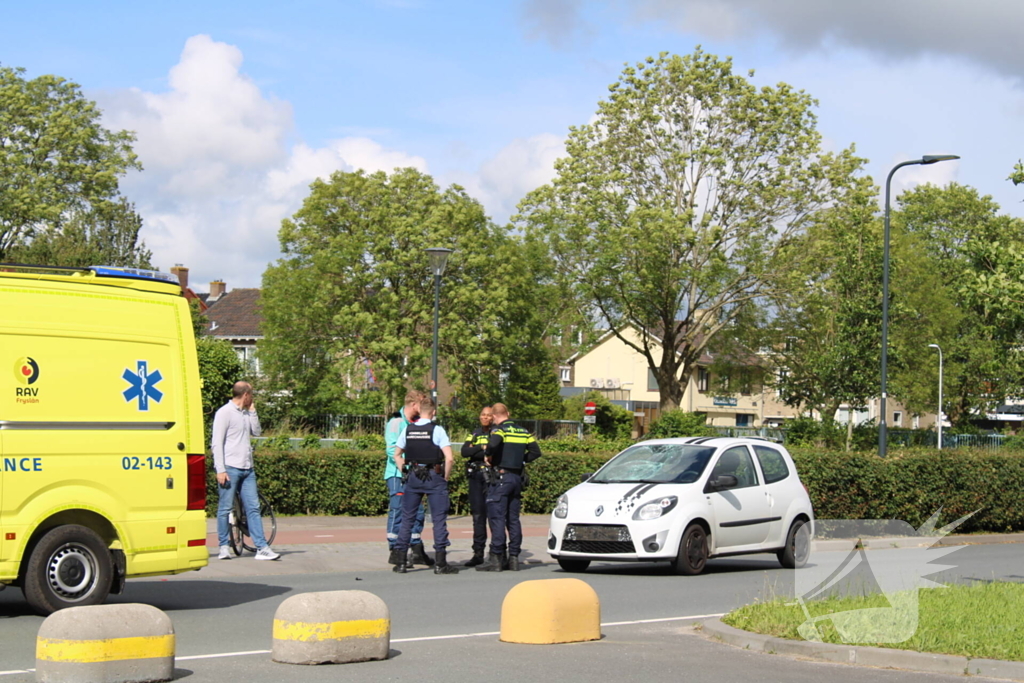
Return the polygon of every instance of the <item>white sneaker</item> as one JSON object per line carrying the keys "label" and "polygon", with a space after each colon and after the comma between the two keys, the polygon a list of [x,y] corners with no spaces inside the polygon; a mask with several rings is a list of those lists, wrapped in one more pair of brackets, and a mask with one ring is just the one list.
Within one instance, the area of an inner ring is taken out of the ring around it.
{"label": "white sneaker", "polygon": [[281,556],[270,548],[270,546],[265,546],[257,551],[255,555],[255,560],[278,560]]}
{"label": "white sneaker", "polygon": [[218,560],[231,560],[231,551],[230,546],[223,545],[219,547],[219,551]]}

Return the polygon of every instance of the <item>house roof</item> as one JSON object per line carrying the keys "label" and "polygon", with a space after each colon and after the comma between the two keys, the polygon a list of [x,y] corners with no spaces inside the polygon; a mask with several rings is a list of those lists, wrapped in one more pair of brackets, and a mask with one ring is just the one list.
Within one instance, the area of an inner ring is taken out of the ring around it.
{"label": "house roof", "polygon": [[236,288],[223,295],[205,312],[210,322],[206,332],[215,337],[237,339],[246,338],[262,338],[262,333],[260,329],[262,318],[259,308],[260,288]]}

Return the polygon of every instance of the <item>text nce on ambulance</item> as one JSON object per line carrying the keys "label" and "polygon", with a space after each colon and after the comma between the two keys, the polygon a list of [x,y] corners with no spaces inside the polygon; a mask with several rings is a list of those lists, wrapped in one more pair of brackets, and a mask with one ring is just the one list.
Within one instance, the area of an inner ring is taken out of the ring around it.
{"label": "text nce on ambulance", "polygon": [[100,267],[81,270],[0,265],[0,588],[17,584],[35,610],[44,614],[69,606],[96,604],[122,590],[125,578],[177,573],[206,567],[205,474],[200,382],[189,308],[176,279],[159,273]]}

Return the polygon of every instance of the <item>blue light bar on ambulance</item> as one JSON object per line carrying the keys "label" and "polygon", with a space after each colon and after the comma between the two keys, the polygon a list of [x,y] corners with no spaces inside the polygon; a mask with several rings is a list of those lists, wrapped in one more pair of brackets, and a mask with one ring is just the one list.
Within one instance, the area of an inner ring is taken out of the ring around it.
{"label": "blue light bar on ambulance", "polygon": [[180,284],[178,278],[174,275],[153,270],[110,266],[90,266],[89,270],[93,271],[97,276],[104,277],[115,277],[164,281],[176,285]]}

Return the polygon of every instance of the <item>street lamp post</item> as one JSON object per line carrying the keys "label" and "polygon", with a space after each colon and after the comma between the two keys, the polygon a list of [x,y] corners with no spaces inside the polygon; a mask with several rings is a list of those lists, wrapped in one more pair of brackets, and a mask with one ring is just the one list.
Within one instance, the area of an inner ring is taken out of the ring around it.
{"label": "street lamp post", "polygon": [[431,396],[436,406],[437,400],[438,370],[438,340],[439,318],[439,302],[441,277],[445,269],[447,261],[453,250],[445,248],[429,248],[425,250],[429,256],[431,270],[434,276],[435,293],[434,302],[433,335],[432,360],[431,370],[432,374]]}
{"label": "street lamp post", "polygon": [[938,392],[938,450],[942,449],[943,406],[943,356],[941,347],[937,344],[929,344],[929,348],[934,348],[938,350],[939,356],[939,369]]}
{"label": "street lamp post", "polygon": [[878,451],[880,457],[885,457],[887,450],[887,357],[889,283],[890,199],[891,181],[895,172],[902,167],[912,165],[928,165],[942,161],[960,159],[955,155],[925,155],[920,159],[905,161],[893,166],[886,179],[885,192],[883,266],[882,332],[881,365],[881,410],[879,430]]}

